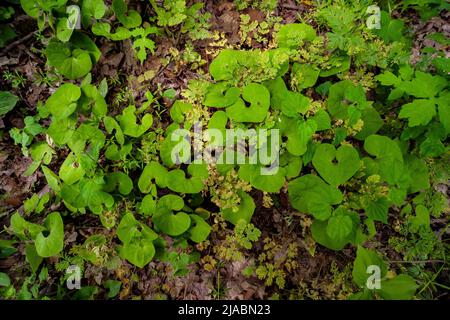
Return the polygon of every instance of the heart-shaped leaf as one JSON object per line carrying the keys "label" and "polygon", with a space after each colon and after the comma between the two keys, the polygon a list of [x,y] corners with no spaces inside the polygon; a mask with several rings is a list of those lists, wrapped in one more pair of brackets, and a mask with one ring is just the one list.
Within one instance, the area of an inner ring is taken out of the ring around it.
{"label": "heart-shaped leaf", "polygon": [[288,186],[289,198],[293,207],[301,212],[310,213],[316,218],[320,220],[325,220],[330,217],[333,205],[339,204],[342,200],[342,194],[338,189],[323,182],[319,177],[308,174],[291,181]]}
{"label": "heart-shaped leaf", "polygon": [[[357,150],[349,145],[343,145],[336,150],[333,145],[324,143],[317,146],[312,162],[314,167],[325,181],[334,186],[339,186],[347,181],[357,172],[360,167],[360,159]],[[335,160],[338,163],[334,163]]]}
{"label": "heart-shaped leaf", "polygon": [[64,243],[64,227],[62,219],[58,212],[53,212],[48,215],[44,222],[44,225],[49,233],[46,237],[42,232],[37,235],[35,240],[36,252],[42,257],[50,257],[55,256],[62,251]]}
{"label": "heart-shaped leaf", "polygon": [[178,236],[182,234],[188,230],[191,224],[191,220],[188,214],[181,212],[174,214],[173,211],[177,211],[181,210],[184,206],[184,202],[182,198],[178,196],[174,195],[166,195],[161,198],[158,202],[156,212],[153,216],[153,223],[158,229],[171,236]]}
{"label": "heart-shaped leaf", "polygon": [[[251,83],[243,88],[242,97],[244,99],[239,99],[231,106],[227,107],[226,112],[229,118],[237,122],[262,122],[266,118],[267,114],[270,104],[270,94],[268,90],[263,86],[255,83]],[[245,102],[251,103],[249,104],[251,105],[247,107]]]}

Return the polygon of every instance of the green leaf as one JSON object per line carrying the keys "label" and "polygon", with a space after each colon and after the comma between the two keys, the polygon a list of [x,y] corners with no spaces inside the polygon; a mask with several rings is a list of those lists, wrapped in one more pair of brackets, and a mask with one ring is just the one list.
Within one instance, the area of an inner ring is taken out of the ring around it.
{"label": "green leaf", "polygon": [[45,166],[43,166],[41,167],[47,182],[53,191],[58,192],[61,190],[60,183],[58,176],[55,173]]}
{"label": "green leaf", "polygon": [[369,218],[375,221],[380,221],[386,224],[387,224],[388,212],[390,205],[389,201],[385,198],[379,198],[379,199],[367,201],[367,203],[363,203],[363,207],[368,218]]}
{"label": "green leaf", "polygon": [[72,114],[76,110],[77,106],[77,102],[81,96],[81,89],[77,86],[73,84],[69,83],[65,83],[52,94],[47,100],[45,106],[55,118],[57,120],[66,118]]}
{"label": "green leaf", "polygon": [[227,107],[236,103],[239,98],[240,94],[240,90],[234,86],[230,88],[226,82],[219,82],[221,83],[214,84],[209,87],[204,100],[204,105],[212,107],[219,108]]}
{"label": "green leaf", "polygon": [[191,224],[191,219],[187,213],[181,212],[174,214],[173,211],[180,211],[184,206],[184,202],[182,198],[178,196],[174,195],[164,195],[158,202],[156,211],[153,216],[153,220],[155,227],[167,234],[171,236],[178,236],[182,234],[188,230]]}
{"label": "green leaf", "polygon": [[447,135],[449,135],[450,133],[450,92],[446,92],[439,97],[437,101],[438,106],[439,118],[439,119],[446,131]]}
{"label": "green leaf", "polygon": [[334,241],[340,241],[345,239],[349,236],[352,231],[353,227],[353,222],[349,215],[347,215],[345,210],[341,210],[337,209],[333,215],[328,221],[326,231],[328,236]]}
{"label": "green leaf", "polygon": [[155,248],[153,243],[154,242],[150,240],[145,238],[143,239],[137,240],[134,242],[124,244],[120,249],[119,253],[121,257],[127,260],[131,263],[140,268],[145,267],[153,258],[155,254]]}
{"label": "green leaf", "polygon": [[347,181],[357,172],[360,167],[360,159],[357,150],[350,145],[343,145],[336,150],[333,145],[324,143],[317,146],[312,162],[314,167],[326,182],[334,186],[339,186]]}
{"label": "green leaf", "polygon": [[37,253],[35,245],[30,244],[26,244],[25,251],[26,261],[29,263],[33,273],[36,273],[39,267],[43,260],[43,257],[42,257]]}
{"label": "green leaf", "polygon": [[402,274],[390,279],[381,281],[381,289],[376,291],[383,299],[390,300],[408,300],[412,299],[418,287],[414,279],[407,275]]}
{"label": "green leaf", "polygon": [[328,221],[315,220],[311,226],[311,233],[314,240],[319,244],[328,248],[336,251],[341,250],[348,244],[349,240],[348,238],[344,238],[340,239],[337,238],[333,239],[328,235]]}
{"label": "green leaf", "polygon": [[0,273],[0,287],[9,287],[11,283],[10,279],[8,275],[8,274],[1,272]]}
{"label": "green leaf", "polygon": [[133,182],[130,177],[126,174],[122,172],[111,172],[113,173],[109,173],[106,177],[106,182],[104,188],[105,192],[111,192],[115,190],[117,188],[119,192],[123,195],[127,195],[130,194],[133,188]]}
{"label": "green leaf", "polygon": [[284,184],[285,180],[286,169],[277,167],[262,174],[261,170],[262,170],[266,167],[261,165],[245,164],[241,164],[239,170],[239,177],[246,181],[250,182],[251,185],[260,190],[267,192],[279,192]]}
{"label": "green leaf", "polygon": [[109,289],[107,296],[109,298],[113,298],[119,294],[121,288],[122,282],[117,280],[112,280],[110,279],[105,281],[104,286],[107,289]]}
{"label": "green leaf", "polygon": [[304,64],[294,63],[292,67],[292,74],[296,80],[296,87],[300,90],[314,86],[317,81],[319,76],[320,70],[314,66],[310,64]]}
{"label": "green leaf", "polygon": [[317,124],[314,120],[310,120],[305,121],[297,119],[289,118],[282,116],[279,120],[280,135],[286,138],[286,148],[291,155],[298,156],[302,155],[306,153],[308,144],[311,140],[313,135],[317,128]]}
{"label": "green leaf", "polygon": [[7,113],[13,109],[19,100],[19,98],[13,94],[7,91],[0,91],[0,117],[2,117],[7,114]]}
{"label": "green leaf", "polygon": [[152,126],[153,122],[153,118],[151,114],[145,114],[142,119],[140,125],[137,124],[137,119],[135,114],[136,108],[133,104],[123,110],[122,115],[116,116],[119,122],[124,134],[135,138],[139,137],[143,134]]}
{"label": "green leaf", "polygon": [[418,232],[421,227],[428,228],[430,227],[430,214],[428,210],[425,206],[421,205],[418,205],[415,209],[415,216],[409,219],[410,225],[411,223],[410,230],[413,232]]}
{"label": "green leaf", "polygon": [[192,222],[192,226],[189,230],[189,236],[191,240],[197,243],[201,243],[207,239],[211,231],[211,226],[206,222],[199,216],[197,215],[191,214],[190,217]]}
{"label": "green leaf", "polygon": [[399,114],[399,119],[408,119],[408,125],[411,127],[422,125],[427,125],[432,119],[436,114],[436,110],[434,102],[430,100],[422,99],[417,99],[412,102],[403,105]]}
{"label": "green leaf", "polygon": [[358,109],[360,111],[366,108],[368,105],[363,87],[360,85],[356,86],[354,83],[349,80],[344,80],[339,82],[332,85],[329,90],[329,96],[327,102],[329,112],[332,117],[336,119],[349,119],[351,107]]}
{"label": "green leaf", "polygon": [[139,189],[142,193],[149,193],[153,185],[152,181],[154,180],[159,186],[163,188],[167,186],[167,169],[157,162],[151,162],[146,165],[138,181],[138,185]]}
{"label": "green leaf", "polygon": [[67,157],[61,166],[59,172],[59,176],[66,184],[70,185],[75,183],[81,179],[85,174],[85,171],[82,166],[81,167],[79,163],[77,160],[76,156],[71,152]]}
{"label": "green leaf", "polygon": [[[251,83],[243,88],[242,95],[243,99],[239,99],[231,106],[227,107],[226,112],[229,118],[237,122],[262,122],[266,118],[270,104],[270,94],[268,90],[263,86],[255,83]],[[251,105],[247,106],[245,102],[247,102]]]}
{"label": "green leaf", "polygon": [[418,98],[432,98],[439,94],[448,84],[446,79],[442,77],[438,76],[434,76],[428,73],[417,71],[415,73],[415,78],[410,81],[404,81],[398,85],[398,89],[399,88],[408,94]]}
{"label": "green leaf", "polygon": [[58,253],[62,251],[64,243],[64,227],[62,219],[58,212],[53,212],[48,215],[44,222],[45,227],[49,233],[46,237],[42,232],[37,235],[35,241],[36,251],[40,257],[50,257],[58,255]]}
{"label": "green leaf", "polygon": [[282,26],[276,35],[277,42],[279,47],[289,48],[292,49],[297,49],[305,41],[313,41],[316,37],[316,31],[310,26],[306,24],[302,23],[291,23]]}
{"label": "green leaf", "polygon": [[32,238],[30,239],[35,239],[37,235],[45,229],[43,226],[26,221],[17,211],[16,213],[15,213],[11,216],[10,223],[11,230],[20,238],[23,239]]}
{"label": "green leaf", "polygon": [[112,8],[118,19],[125,27],[130,29],[135,28],[141,25],[142,21],[142,19],[140,15],[137,11],[133,10],[128,10],[127,6],[124,0],[113,0],[112,4]]}
{"label": "green leaf", "polygon": [[75,49],[72,51],[63,43],[55,39],[51,39],[46,49],[46,53],[48,60],[49,65],[55,67],[61,74],[69,79],[77,79],[82,77],[89,73],[92,67],[92,62],[89,54],[87,51],[80,49]]}
{"label": "green leaf", "polygon": [[342,194],[338,189],[327,184],[318,177],[313,175],[308,174],[291,181],[288,186],[289,199],[293,207],[301,212],[311,213],[314,217],[320,220],[325,220],[330,217],[332,209],[332,205],[336,205],[342,202]]}
{"label": "green leaf", "polygon": [[82,23],[84,27],[88,26],[91,18],[97,19],[97,20],[102,18],[105,15],[107,7],[105,5],[103,0],[83,0],[82,7],[81,6],[82,19]]}
{"label": "green leaf", "polygon": [[239,220],[243,219],[246,223],[250,223],[253,214],[255,209],[255,205],[252,197],[246,193],[238,190],[238,194],[241,200],[237,210],[233,210],[232,208],[223,209],[222,212],[223,218],[228,221],[235,225],[237,224]]}
{"label": "green leaf", "polygon": [[170,110],[170,115],[173,121],[177,122],[178,123],[183,123],[185,119],[185,115],[188,111],[192,110],[192,104],[184,102],[183,102],[179,100],[175,101]]}
{"label": "green leaf", "polygon": [[381,275],[380,273],[381,278],[385,276],[387,272],[387,267],[385,263],[377,253],[368,249],[358,246],[356,256],[354,263],[352,272],[353,280],[360,288],[366,287],[368,278],[371,274],[367,272],[367,268],[372,265],[380,267]]}
{"label": "green leaf", "polygon": [[382,178],[390,184],[394,184],[399,181],[402,177],[404,169],[403,164],[403,157],[400,149],[397,143],[387,137],[378,135],[371,135],[364,141],[364,147],[369,154],[376,156],[375,165],[377,166],[377,170],[380,174]]}

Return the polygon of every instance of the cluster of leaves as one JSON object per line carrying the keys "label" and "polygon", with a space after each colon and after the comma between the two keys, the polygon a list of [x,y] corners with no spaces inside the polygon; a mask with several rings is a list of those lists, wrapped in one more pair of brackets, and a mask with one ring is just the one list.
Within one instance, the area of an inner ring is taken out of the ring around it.
{"label": "cluster of leaves", "polygon": [[[38,116],[24,118],[25,128],[11,130],[10,135],[33,160],[26,175],[41,169],[53,195],[33,196],[24,203],[27,219],[17,212],[12,216],[9,231],[26,244],[25,256],[33,272],[37,272],[44,258],[64,254],[64,217],[91,214],[97,215],[104,228],[112,231],[109,239],[102,235],[91,236],[73,251],[84,261],[101,265],[117,256],[142,269],[155,258],[172,263],[175,275],[187,273],[186,265],[197,259],[187,253],[167,252],[167,237],[179,242],[197,244],[206,241],[211,231],[210,212],[203,208],[210,194],[222,219],[235,226],[237,246],[249,249],[261,234],[251,223],[257,205],[249,191],[277,194],[287,191],[291,207],[312,217],[311,234],[317,243],[333,250],[355,245],[358,249],[353,271],[354,282],[360,288],[366,287],[368,265],[377,265],[381,270],[381,290],[366,289],[353,298],[381,297],[391,299],[412,298],[418,285],[407,274],[393,276],[377,253],[363,247],[389,219],[389,213],[396,207],[408,212],[412,231],[429,228],[430,220],[424,194],[430,191],[429,166],[425,159],[443,157],[449,151],[446,141],[450,132],[450,114],[448,76],[416,70],[405,62],[407,39],[402,32],[403,23],[382,11],[382,29],[374,31],[368,30],[363,22],[367,4],[358,1],[351,5],[342,0],[319,7],[316,16],[320,26],[330,31],[323,36],[305,22],[282,25],[274,35],[276,47],[266,50],[222,50],[209,65],[210,79],[191,81],[182,99],[174,101],[170,111],[171,123],[163,130],[151,113],[152,96],[140,106],[130,102],[118,112],[112,112],[107,104],[108,86],[106,80],[94,84],[90,71],[102,55],[93,40],[72,26],[91,27],[94,34],[115,41],[131,39],[138,59],[143,63],[156,44],[147,37],[160,31],[145,22],[136,10],[129,9],[124,0],[112,0],[111,10],[100,0],[81,2],[81,12],[67,5],[67,0],[22,1],[22,8],[31,16],[37,19],[40,30],[50,27],[55,34],[45,50],[49,64],[67,79],[82,81],[63,83],[38,109]],[[179,153],[179,162],[174,162],[173,150],[187,144],[190,151],[194,128],[225,130],[229,128],[245,130],[276,129],[280,133],[258,142],[251,134],[246,137],[250,150],[267,149],[280,156],[268,160],[253,153],[235,149],[234,142],[219,138],[201,139],[201,150],[214,150],[214,159],[244,159],[231,164],[189,162],[190,154]],[[188,6],[184,0],[164,1],[163,8],[151,1],[158,27],[180,27],[181,33],[192,32],[199,40],[207,37],[207,15],[199,16],[200,4]],[[284,287],[286,273],[263,257],[255,273],[268,284]],[[382,69],[376,79],[381,84],[371,101],[361,79],[351,80],[354,68]],[[0,92],[0,116],[14,108],[18,98],[7,92]],[[288,273],[295,268],[294,258],[297,248],[294,244],[283,263]],[[150,156],[140,156],[139,146],[145,145],[145,141],[158,141]],[[42,216],[49,209],[50,197],[65,209]],[[117,283],[107,283],[113,297],[118,293]],[[112,25],[106,16],[113,12],[120,25]],[[114,248],[109,252],[100,252],[108,241]],[[0,285],[8,286],[6,277],[0,273]],[[33,142],[33,137],[45,134],[46,140]],[[0,250],[10,250],[12,244],[2,243]],[[314,55],[305,55],[305,48],[314,48]],[[178,129],[187,133],[173,138]],[[412,207],[409,202],[412,196],[418,199]],[[62,164],[56,155],[65,155]],[[212,189],[228,191],[211,193]]]}

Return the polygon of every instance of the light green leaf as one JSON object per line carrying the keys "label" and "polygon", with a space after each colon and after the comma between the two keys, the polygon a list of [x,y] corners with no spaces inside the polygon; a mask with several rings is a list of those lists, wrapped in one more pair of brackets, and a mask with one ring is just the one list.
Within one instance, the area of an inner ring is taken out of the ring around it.
{"label": "light green leaf", "polygon": [[377,253],[368,249],[358,246],[356,256],[354,263],[352,272],[353,280],[360,288],[365,288],[367,283],[367,279],[371,274],[367,272],[369,266],[373,265],[379,267],[381,272],[380,276],[383,277],[387,274],[387,267],[385,263]]}
{"label": "light green leaf", "polygon": [[44,225],[49,233],[46,237],[42,232],[37,235],[35,241],[36,251],[40,257],[50,257],[58,255],[58,253],[62,251],[64,243],[64,227],[62,219],[58,212],[53,212],[48,215],[44,222]]}
{"label": "light green leaf", "polygon": [[434,102],[430,100],[422,99],[417,99],[412,102],[403,105],[399,114],[399,119],[408,119],[408,125],[411,127],[422,125],[427,125],[436,114],[436,110]]}
{"label": "light green leaf", "polygon": [[343,145],[336,150],[333,145],[324,143],[319,145],[316,149],[312,162],[315,168],[325,181],[334,186],[339,186],[347,181],[357,172],[360,167],[360,159],[357,150],[350,145]]}

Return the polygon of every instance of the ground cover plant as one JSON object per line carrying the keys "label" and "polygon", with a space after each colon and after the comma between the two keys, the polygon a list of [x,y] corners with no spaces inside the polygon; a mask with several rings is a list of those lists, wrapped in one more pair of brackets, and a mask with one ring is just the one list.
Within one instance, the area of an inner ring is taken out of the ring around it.
{"label": "ground cover plant", "polygon": [[[0,5],[0,224],[0,299],[425,299],[447,299],[450,287],[448,258],[450,157],[449,6],[446,1],[378,1],[228,0],[199,2],[182,0],[8,0]],[[238,134],[229,139],[230,130]]]}

